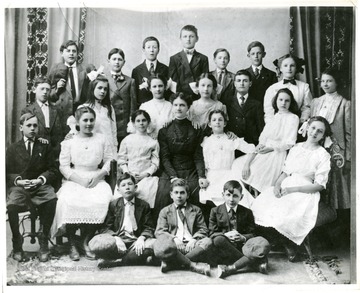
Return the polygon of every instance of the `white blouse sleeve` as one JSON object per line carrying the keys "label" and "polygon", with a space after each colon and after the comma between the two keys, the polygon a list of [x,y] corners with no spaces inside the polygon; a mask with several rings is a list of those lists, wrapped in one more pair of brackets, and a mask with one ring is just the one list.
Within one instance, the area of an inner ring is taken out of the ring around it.
{"label": "white blouse sleeve", "polygon": [[331,158],[330,154],[326,151],[324,149],[324,154],[323,154],[315,172],[314,181],[314,183],[316,183],[323,186],[325,188],[328,181],[328,177],[331,167],[330,158]]}
{"label": "white blouse sleeve", "polygon": [[266,143],[266,146],[271,147],[276,151],[280,152],[281,151],[285,151],[289,149],[293,146],[295,145],[297,138],[297,133],[299,125],[299,119],[296,115],[292,115],[288,120],[286,124],[286,128],[284,130],[283,136],[281,140],[279,141],[273,141],[273,140],[268,143]]}
{"label": "white blouse sleeve", "polygon": [[273,86],[270,86],[266,91],[264,97],[264,120],[266,125],[273,117],[274,115],[274,110],[272,106],[272,100],[274,97],[276,93],[276,92]]}
{"label": "white blouse sleeve", "polygon": [[286,173],[287,175],[291,175],[291,170],[293,163],[294,158],[296,158],[297,154],[299,151],[299,147],[298,145],[294,145],[290,150],[287,156],[282,169],[282,172]]}
{"label": "white blouse sleeve", "polygon": [[111,131],[113,139],[113,143],[116,148],[117,148],[118,144],[117,137],[117,133],[116,118],[115,111],[112,105],[111,107],[112,111],[111,116]]}
{"label": "white blouse sleeve", "polygon": [[109,175],[110,169],[110,165],[111,161],[113,158],[113,149],[109,141],[110,140],[105,139],[105,137],[103,137],[103,165],[102,170],[105,170]]}
{"label": "white blouse sleeve", "polygon": [[125,173],[129,172],[128,167],[128,161],[127,140],[128,140],[126,136],[122,141],[118,152],[118,161],[117,159],[118,165],[122,170]]}
{"label": "white blouse sleeve", "polygon": [[71,178],[70,177],[74,172],[70,165],[71,161],[71,140],[73,139],[69,139],[62,142],[61,143],[61,151],[59,157],[59,162],[60,164],[59,169],[63,176],[67,179]]}
{"label": "white blouse sleeve", "polygon": [[144,173],[149,173],[151,176],[158,170],[160,161],[159,158],[159,151],[160,149],[158,141],[155,141],[157,142],[153,145],[151,153],[151,164],[149,168],[145,170],[144,169]]}
{"label": "white blouse sleeve", "polygon": [[250,144],[245,141],[244,138],[237,138],[235,141],[236,145],[236,149],[239,150],[244,153],[254,153],[255,151],[255,146],[254,144]]}
{"label": "white blouse sleeve", "polygon": [[310,109],[311,103],[313,99],[312,94],[311,95],[309,84],[306,83],[304,86],[304,91],[303,102],[301,108],[301,120],[304,121],[305,121],[310,118]]}

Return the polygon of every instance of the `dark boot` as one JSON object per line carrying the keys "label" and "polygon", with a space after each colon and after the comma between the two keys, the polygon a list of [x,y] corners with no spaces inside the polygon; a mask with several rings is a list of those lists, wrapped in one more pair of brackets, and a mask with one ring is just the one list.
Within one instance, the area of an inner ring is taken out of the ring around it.
{"label": "dark boot", "polygon": [[50,252],[48,244],[48,238],[42,233],[41,233],[38,238],[40,246],[40,250],[38,255],[40,263],[41,262],[47,262],[49,259],[50,261]]}
{"label": "dark boot", "polygon": [[67,233],[67,237],[70,245],[70,249],[69,256],[71,260],[75,261],[79,261],[80,257],[80,255],[78,251],[76,246],[75,235],[77,228],[75,225],[68,224],[66,227]]}
{"label": "dark boot", "polygon": [[24,262],[30,260],[25,257],[22,247],[23,241],[23,237],[20,235],[19,234],[16,238],[12,238],[13,249],[12,254],[12,258],[17,261],[20,262]]}

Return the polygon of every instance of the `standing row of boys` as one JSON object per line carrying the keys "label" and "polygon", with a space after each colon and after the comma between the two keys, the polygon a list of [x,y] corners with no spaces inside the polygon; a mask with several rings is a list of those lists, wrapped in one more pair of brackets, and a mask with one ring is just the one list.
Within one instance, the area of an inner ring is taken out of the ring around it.
{"label": "standing row of boys", "polygon": [[[116,47],[108,53],[109,68],[96,71],[94,67],[77,64],[77,44],[70,40],[59,48],[65,61],[51,69],[50,80],[39,77],[35,83],[36,102],[25,109],[19,123],[24,139],[10,147],[7,153],[7,180],[8,192],[7,207],[13,238],[13,257],[18,261],[26,259],[22,249],[23,240],[18,228],[18,212],[37,208],[43,228],[39,257],[42,262],[49,259],[47,237],[66,234],[70,243],[70,257],[74,260],[80,259],[74,238],[77,228],[81,225],[85,255],[89,258],[100,258],[99,267],[144,263],[155,264],[160,258],[163,273],[178,266],[209,275],[209,265],[203,263],[219,264],[219,276],[223,277],[249,265],[264,273],[267,269],[268,241],[262,237],[254,237],[255,222],[251,210],[253,196],[244,188],[244,184],[252,189],[255,195],[266,192],[269,187],[279,187],[275,197],[280,197],[287,152],[296,142],[299,123],[303,123],[303,134],[308,134],[308,125],[314,126],[314,121],[306,122],[311,117],[319,115],[327,118],[315,125],[320,137],[310,136],[303,145],[317,148],[330,133],[329,122],[335,141],[333,149],[338,158],[337,167],[332,169],[329,204],[335,208],[350,208],[348,172],[350,157],[350,103],[335,92],[339,81],[337,73],[331,70],[323,73],[321,83],[326,95],[313,101],[308,84],[295,79],[295,75],[302,70],[301,60],[291,55],[286,55],[276,61],[284,79],[278,82],[275,73],[261,65],[266,50],[260,42],[252,42],[248,47],[248,56],[252,62],[251,67],[233,74],[225,70],[231,58],[227,49],[217,49],[213,55],[217,69],[209,73],[208,58],[194,50],[198,37],[196,27],[187,24],[179,35],[185,49],[170,58],[169,68],[157,60],[160,44],[155,37],[146,38],[142,46],[147,60],[133,70],[132,78],[122,74],[121,70],[125,62],[124,52]],[[330,155],[321,152],[318,164],[311,163],[311,170],[296,170],[313,172],[312,184],[320,185],[306,193],[317,193],[325,188],[330,170]],[[118,185],[120,199],[112,200],[112,191],[103,180],[109,169],[111,159],[117,159],[121,176]],[[311,225],[296,231],[302,235],[293,240],[282,227],[262,222],[261,215],[255,221],[263,226],[273,227],[296,244],[300,244],[316,222],[317,210],[308,211]],[[50,185],[55,181],[58,172],[55,164],[48,156],[59,156],[60,170],[65,179],[57,195]],[[71,128],[71,118],[75,111],[76,129],[61,143],[68,131],[65,120]],[[154,219],[158,223],[155,234],[157,241],[152,240]],[[262,214],[268,203],[253,210]],[[202,212],[211,232],[210,240]],[[290,250],[289,260],[293,259],[294,253]],[[222,259],[215,259],[212,255],[220,255]],[[93,237],[99,228],[102,233]],[[138,196],[134,199],[136,188]]]}

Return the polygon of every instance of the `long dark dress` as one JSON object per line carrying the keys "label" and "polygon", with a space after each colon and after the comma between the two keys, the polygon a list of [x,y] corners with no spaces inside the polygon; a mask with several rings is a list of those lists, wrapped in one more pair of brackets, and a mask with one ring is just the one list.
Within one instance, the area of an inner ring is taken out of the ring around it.
{"label": "long dark dress", "polygon": [[175,119],[166,127],[162,128],[159,132],[158,139],[160,146],[160,178],[153,213],[155,220],[161,209],[166,206],[172,203],[170,196],[170,180],[175,177],[187,180],[190,188],[189,202],[197,204],[199,201],[199,188],[198,181],[199,177],[205,178],[205,168],[201,145],[203,137],[201,130],[196,130],[188,119],[179,120]]}

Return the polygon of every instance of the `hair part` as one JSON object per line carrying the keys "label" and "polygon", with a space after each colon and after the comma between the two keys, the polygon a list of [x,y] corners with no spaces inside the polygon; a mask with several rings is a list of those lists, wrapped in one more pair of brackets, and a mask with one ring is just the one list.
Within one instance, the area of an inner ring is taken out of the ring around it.
{"label": "hair part", "polygon": [[214,60],[218,54],[222,52],[225,52],[228,56],[229,62],[230,60],[230,54],[228,50],[224,48],[218,48],[213,54]]}
{"label": "hair part", "polygon": [[127,173],[123,173],[117,180],[117,185],[119,186],[122,181],[129,179],[135,184],[136,184],[136,180],[135,180],[134,176],[133,176],[130,174],[126,172]]}
{"label": "hair part", "polygon": [[325,129],[324,136],[319,142],[319,143],[322,147],[325,141],[326,137],[330,137],[332,134],[332,132],[331,127],[329,123],[324,117],[320,116],[315,116],[311,118],[310,118],[308,122],[308,126],[309,128],[311,124],[316,121],[322,122],[325,126]]}
{"label": "hair part", "polygon": [[32,113],[28,112],[22,115],[21,116],[19,120],[19,124],[22,125],[28,120],[34,117],[36,117],[36,115]]}
{"label": "hair part", "polygon": [[171,190],[171,193],[176,186],[184,187],[186,191],[187,195],[189,195],[190,190],[188,182],[184,179],[178,178],[179,179],[175,179],[171,184],[170,192]]}
{"label": "hair part", "polygon": [[149,87],[151,87],[151,83],[153,79],[154,80],[157,79],[162,81],[164,85],[164,87],[165,89],[167,85],[167,81],[165,76],[157,73],[153,74],[155,75],[151,75],[148,81]]}
{"label": "hair part", "polygon": [[192,104],[192,99],[191,95],[185,95],[185,94],[181,92],[177,92],[177,93],[171,96],[170,99],[171,104],[173,104],[174,101],[178,98],[182,99],[187,105],[189,109]]}
{"label": "hair part", "polygon": [[297,115],[298,117],[299,115],[299,109],[296,101],[294,97],[292,91],[287,88],[283,88],[279,90],[278,91],[272,100],[272,106],[276,114],[279,110],[277,104],[277,100],[280,93],[286,93],[290,98],[290,105],[288,110],[292,113]]}
{"label": "hair part", "polygon": [[231,181],[227,181],[224,185],[223,190],[224,192],[227,191],[232,194],[233,194],[234,190],[235,189],[239,190],[241,194],[242,192],[242,187],[240,183],[238,181],[234,180],[229,180]]}
{"label": "hair part", "polygon": [[108,59],[110,59],[112,55],[117,54],[119,54],[125,61],[125,55],[123,50],[119,48],[114,48],[110,50],[108,54]]}
{"label": "hair part", "polygon": [[211,80],[213,85],[213,89],[216,90],[217,86],[217,81],[215,77],[210,73],[203,73],[197,78],[196,83],[197,88],[199,85],[200,80],[207,78],[207,79]]}
{"label": "hair part", "polygon": [[209,114],[208,121],[210,124],[213,115],[216,114],[221,114],[221,115],[224,119],[225,123],[229,122],[228,121],[225,113],[223,110],[219,110],[220,109],[216,110],[212,110]]}
{"label": "hair part", "polygon": [[242,70],[238,70],[235,74],[234,78],[236,78],[236,76],[244,75],[248,77],[250,82],[252,81],[252,78],[250,72],[245,69],[240,69]]}
{"label": "hair part", "polygon": [[96,87],[99,82],[105,82],[108,84],[108,88],[105,97],[101,100],[100,104],[108,109],[108,116],[112,121],[112,110],[110,96],[110,92],[109,83],[108,79],[104,76],[102,75],[98,75],[95,80],[91,81],[89,85],[87,98],[88,97],[87,103],[94,107],[96,98],[94,92]]}
{"label": "hair part", "polygon": [[184,31],[189,31],[194,33],[197,39],[198,37],[198,32],[197,28],[193,25],[186,25],[181,29],[180,33],[180,37],[181,39],[182,31],[186,30]]}
{"label": "hair part", "polygon": [[50,85],[51,87],[51,82],[49,78],[46,76],[39,76],[35,78],[33,82],[33,87],[35,88],[40,84],[46,83]]}
{"label": "hair part", "polygon": [[151,118],[149,114],[144,110],[139,109],[137,110],[136,111],[132,113],[131,118],[131,122],[134,123],[135,123],[135,120],[137,116],[144,115],[144,116],[149,124],[151,122]]}
{"label": "hair part", "polygon": [[147,37],[143,40],[143,44],[142,45],[144,50],[145,48],[145,46],[147,42],[151,41],[155,41],[157,43],[159,51],[160,49],[160,43],[159,41],[156,37],[151,36]]}
{"label": "hair part", "polygon": [[261,52],[265,53],[265,48],[263,44],[261,42],[257,41],[254,41],[252,42],[248,45],[247,50],[248,54],[250,52],[252,48],[257,47],[258,47],[263,51]]}
{"label": "hair part", "polygon": [[79,48],[77,43],[75,41],[71,40],[69,40],[65,41],[62,45],[61,43],[60,50],[61,53],[70,46],[75,46],[77,50],[77,52],[79,52]]}

